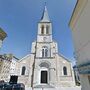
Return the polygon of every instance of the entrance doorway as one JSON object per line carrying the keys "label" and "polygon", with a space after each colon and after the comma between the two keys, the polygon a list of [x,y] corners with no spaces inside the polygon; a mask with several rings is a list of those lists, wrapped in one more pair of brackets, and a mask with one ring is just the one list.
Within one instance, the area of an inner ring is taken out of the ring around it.
{"label": "entrance doorway", "polygon": [[48,81],[48,72],[46,71],[41,71],[41,83],[46,83],[47,85]]}

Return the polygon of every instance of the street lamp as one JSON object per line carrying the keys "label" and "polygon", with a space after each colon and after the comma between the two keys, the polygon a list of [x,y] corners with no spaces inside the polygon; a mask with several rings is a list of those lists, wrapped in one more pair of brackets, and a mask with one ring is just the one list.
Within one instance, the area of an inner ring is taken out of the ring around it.
{"label": "street lamp", "polygon": [[0,28],[0,49],[1,49],[3,41],[7,36],[7,34],[2,30],[4,29]]}

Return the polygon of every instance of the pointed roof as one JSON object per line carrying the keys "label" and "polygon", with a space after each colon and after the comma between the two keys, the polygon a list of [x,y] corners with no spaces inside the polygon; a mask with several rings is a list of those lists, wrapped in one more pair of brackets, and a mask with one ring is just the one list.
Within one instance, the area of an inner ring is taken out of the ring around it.
{"label": "pointed roof", "polygon": [[41,22],[50,22],[50,21],[47,8],[45,4],[44,10],[40,21]]}

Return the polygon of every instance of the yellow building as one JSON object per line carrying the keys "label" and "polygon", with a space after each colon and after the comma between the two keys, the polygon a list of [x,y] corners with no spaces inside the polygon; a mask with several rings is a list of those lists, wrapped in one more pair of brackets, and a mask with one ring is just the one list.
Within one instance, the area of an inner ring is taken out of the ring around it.
{"label": "yellow building", "polygon": [[70,26],[72,30],[73,41],[74,43],[75,51],[75,55],[77,62],[77,66],[79,70],[81,80],[82,90],[90,90],[90,0],[77,0],[77,2],[70,21]]}
{"label": "yellow building", "polygon": [[0,28],[0,48],[1,48],[3,40],[5,39],[7,35],[3,30],[4,29]]}

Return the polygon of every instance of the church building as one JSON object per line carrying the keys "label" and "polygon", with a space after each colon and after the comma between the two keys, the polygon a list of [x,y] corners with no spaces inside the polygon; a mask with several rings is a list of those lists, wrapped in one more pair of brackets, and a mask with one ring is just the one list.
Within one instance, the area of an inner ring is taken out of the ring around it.
{"label": "church building", "polygon": [[38,30],[37,37],[36,41],[32,42],[31,53],[27,55],[20,60],[18,62],[16,66],[16,72],[18,76],[18,82],[20,83],[24,83],[26,87],[31,87],[35,90],[38,88],[53,88],[55,89],[53,90],[57,90],[54,88],[58,87],[70,87],[75,86],[74,71],[73,73],[72,63],[66,58],[58,52],[58,47],[57,42],[55,42],[52,38],[52,22],[50,20],[46,6],[45,6],[41,19],[38,24]]}

